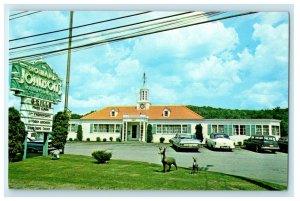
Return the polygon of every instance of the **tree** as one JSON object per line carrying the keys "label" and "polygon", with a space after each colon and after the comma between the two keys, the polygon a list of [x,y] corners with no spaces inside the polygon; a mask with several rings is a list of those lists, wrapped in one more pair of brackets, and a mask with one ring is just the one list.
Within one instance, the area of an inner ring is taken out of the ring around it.
{"label": "tree", "polygon": [[80,142],[81,140],[82,142],[83,136],[82,126],[80,125],[78,125],[77,134],[77,138]]}
{"label": "tree", "polygon": [[71,115],[71,119],[80,119],[82,116],[83,115],[75,114],[72,113]]}
{"label": "tree", "polygon": [[152,129],[152,125],[150,124],[148,124],[147,129],[147,140],[146,138],[147,142],[147,143],[151,143],[153,139]]}
{"label": "tree", "polygon": [[62,153],[64,153],[64,147],[67,141],[69,121],[69,117],[67,113],[65,112],[59,112],[55,115],[54,116],[53,122],[52,137],[52,145],[58,149],[62,149]]}
{"label": "tree", "polygon": [[200,140],[202,142],[204,138],[203,139],[202,125],[201,124],[197,124],[195,128],[196,129],[196,133],[194,134],[196,134],[196,138]]}
{"label": "tree", "polygon": [[18,110],[17,111],[14,107],[10,107],[9,110],[9,159],[12,160],[16,157],[17,153],[22,153],[24,152],[23,148],[23,144],[27,135],[27,133],[25,129],[25,125],[21,120],[20,114]]}

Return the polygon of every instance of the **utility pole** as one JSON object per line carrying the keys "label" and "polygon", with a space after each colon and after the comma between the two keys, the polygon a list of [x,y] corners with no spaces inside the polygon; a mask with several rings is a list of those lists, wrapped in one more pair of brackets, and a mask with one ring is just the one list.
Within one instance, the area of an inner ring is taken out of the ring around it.
{"label": "utility pole", "polygon": [[70,11],[70,18],[69,33],[68,50],[67,67],[66,80],[65,97],[64,112],[68,112],[68,100],[69,88],[70,72],[71,56],[72,39],[72,35],[73,19],[73,11]]}

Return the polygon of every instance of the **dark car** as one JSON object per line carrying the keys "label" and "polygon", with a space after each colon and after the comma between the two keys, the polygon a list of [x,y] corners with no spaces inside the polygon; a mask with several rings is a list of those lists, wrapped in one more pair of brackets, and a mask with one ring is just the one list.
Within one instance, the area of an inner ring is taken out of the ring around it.
{"label": "dark car", "polygon": [[279,146],[281,151],[286,152],[288,152],[288,137],[280,137],[278,141],[277,142]]}
{"label": "dark car", "polygon": [[256,152],[260,152],[268,150],[274,153],[279,150],[279,146],[274,136],[266,135],[253,135],[248,139],[244,140],[244,144],[245,148],[255,150]]}
{"label": "dark car", "polygon": [[[28,138],[27,143],[27,152],[36,152],[43,151],[43,139],[39,139],[35,140]],[[55,149],[52,145],[51,141],[49,141],[48,144],[48,151],[51,151]]]}

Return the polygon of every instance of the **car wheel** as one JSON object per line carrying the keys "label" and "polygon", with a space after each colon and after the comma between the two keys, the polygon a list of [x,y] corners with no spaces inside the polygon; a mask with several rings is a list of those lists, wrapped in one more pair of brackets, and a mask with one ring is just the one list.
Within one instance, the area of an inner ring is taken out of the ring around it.
{"label": "car wheel", "polygon": [[276,150],[272,150],[272,153],[275,154],[276,152]]}
{"label": "car wheel", "polygon": [[260,151],[259,147],[257,146],[256,145],[255,150],[258,154]]}

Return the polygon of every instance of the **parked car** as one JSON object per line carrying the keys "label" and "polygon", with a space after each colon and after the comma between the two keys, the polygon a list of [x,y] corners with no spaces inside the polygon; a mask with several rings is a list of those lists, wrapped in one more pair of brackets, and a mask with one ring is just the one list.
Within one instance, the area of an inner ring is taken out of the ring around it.
{"label": "parked car", "polygon": [[[27,152],[36,152],[43,151],[43,139],[40,139],[34,140],[30,138],[26,138],[28,139],[27,142]],[[52,145],[51,141],[48,141],[48,151],[51,151],[56,149],[52,146]]]}
{"label": "parked car", "polygon": [[277,142],[281,151],[286,152],[288,152],[288,137],[280,137],[278,141]]}
{"label": "parked car", "polygon": [[268,151],[272,151],[274,153],[279,150],[279,147],[275,137],[274,136],[266,135],[253,135],[248,139],[244,140],[244,144],[245,148],[255,150],[256,152],[260,152],[268,150]]}
{"label": "parked car", "polygon": [[212,133],[206,141],[207,148],[208,147],[214,149],[226,149],[230,151],[235,148],[234,143],[229,137],[227,134],[223,133]]}
{"label": "parked car", "polygon": [[198,148],[199,150],[201,144],[200,140],[196,139],[195,136],[196,135],[188,134],[176,134],[176,136],[174,138],[170,139],[170,142],[177,151],[179,151],[181,149],[190,149],[198,151]]}

